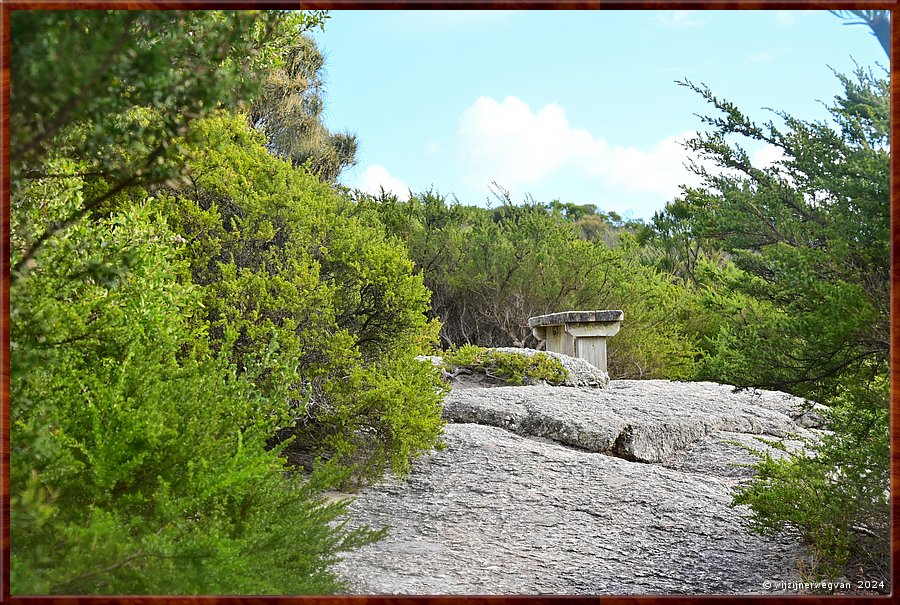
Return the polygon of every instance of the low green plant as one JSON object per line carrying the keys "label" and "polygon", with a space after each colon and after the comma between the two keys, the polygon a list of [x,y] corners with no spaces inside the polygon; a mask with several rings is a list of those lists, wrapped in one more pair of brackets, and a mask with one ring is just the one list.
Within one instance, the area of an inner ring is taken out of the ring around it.
{"label": "low green plant", "polygon": [[544,381],[553,385],[562,384],[568,377],[568,373],[559,360],[543,353],[537,353],[532,356],[528,356],[489,349],[472,345],[465,345],[444,353],[443,360],[446,365],[469,368],[503,380],[509,385],[521,385],[533,381]]}
{"label": "low green plant", "polygon": [[815,441],[809,441],[805,450],[786,453],[785,457],[773,457],[769,452],[756,452],[755,475],[752,481],[738,489],[732,505],[748,505],[751,512],[750,529],[760,534],[777,536],[788,530],[797,532],[808,546],[812,563],[804,572],[811,581],[830,580],[847,575],[872,580],[883,580],[889,591],[890,533],[890,504],[887,490],[890,480],[888,382],[886,373],[866,384],[847,387],[826,414],[831,431]]}
{"label": "low green plant", "polygon": [[[29,273],[13,286],[10,298],[11,329],[10,584],[12,594],[288,594],[333,593],[343,585],[330,568],[341,552],[379,538],[380,532],[348,531],[339,522],[348,502],[327,503],[320,490],[341,480],[340,468],[325,468],[307,480],[286,477],[280,448],[267,448],[269,436],[294,415],[284,399],[265,396],[250,378],[257,368],[240,374],[224,355],[212,355],[204,345],[206,326],[195,320],[201,312],[199,289],[176,279],[188,269],[176,259],[176,235],[145,205],[105,218],[79,222],[41,248]],[[80,178],[58,179],[40,190],[47,214],[78,201]],[[273,347],[268,366],[278,368],[277,347]]]}

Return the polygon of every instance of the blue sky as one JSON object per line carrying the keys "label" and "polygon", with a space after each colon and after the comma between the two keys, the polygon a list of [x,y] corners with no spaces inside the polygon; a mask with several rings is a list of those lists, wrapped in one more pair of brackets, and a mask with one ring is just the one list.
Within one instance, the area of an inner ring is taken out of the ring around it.
{"label": "blue sky", "polygon": [[[680,184],[694,184],[696,177],[683,168],[689,154],[679,143],[702,126],[696,114],[709,114],[711,108],[695,93],[674,83],[683,79],[705,84],[758,121],[778,119],[764,108],[771,107],[805,119],[828,119],[821,101],[829,103],[841,88],[830,68],[849,74],[855,61],[864,66],[888,65],[887,57],[866,26],[851,26],[825,11],[334,11],[322,32],[314,33],[326,57],[326,123],[332,130],[356,132],[360,142],[357,165],[344,172],[341,183],[374,192],[381,186],[402,196],[431,188],[471,205],[497,204],[488,187],[495,180],[519,203],[529,194],[536,200],[587,203],[631,217],[648,219],[678,194]],[[763,164],[778,158],[771,148],[749,146],[750,152]]]}

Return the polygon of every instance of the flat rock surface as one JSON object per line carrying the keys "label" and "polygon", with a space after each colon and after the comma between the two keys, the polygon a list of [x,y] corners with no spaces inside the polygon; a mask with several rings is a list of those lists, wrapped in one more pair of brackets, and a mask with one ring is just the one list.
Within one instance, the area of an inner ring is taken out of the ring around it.
{"label": "flat rock surface", "polygon": [[350,507],[350,525],[391,526],[387,539],[351,553],[337,567],[355,594],[773,594],[763,582],[795,581],[804,550],[793,535],[765,539],[745,532],[747,510],[729,507],[733,489],[749,476],[752,458],[740,444],[766,449],[757,436],[796,445],[795,437],[813,435],[801,400],[779,393],[733,393],[730,387],[705,383],[676,383],[665,381],[612,381],[607,390],[540,386],[469,389],[449,393],[446,403],[445,449],[417,461],[406,481],[389,480],[360,492]]}
{"label": "flat rock surface", "polygon": [[698,440],[718,431],[739,432],[781,438],[811,436],[800,420],[808,417],[806,401],[783,393],[763,391],[735,393],[733,387],[705,382],[682,383],[660,380],[645,381],[622,380],[611,382],[606,389],[550,387],[546,385],[468,389],[451,392],[445,400],[444,417],[451,422],[473,423],[500,427],[519,434],[549,438],[562,444],[644,462],[661,462]]}

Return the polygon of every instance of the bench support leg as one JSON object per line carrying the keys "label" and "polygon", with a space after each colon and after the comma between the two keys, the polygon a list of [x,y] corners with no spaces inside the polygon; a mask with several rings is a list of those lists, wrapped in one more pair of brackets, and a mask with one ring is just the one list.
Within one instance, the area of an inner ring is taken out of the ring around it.
{"label": "bench support leg", "polygon": [[576,352],[575,356],[586,361],[595,367],[605,372],[607,371],[607,359],[606,336],[584,337],[585,336],[575,339]]}
{"label": "bench support leg", "polygon": [[572,357],[576,356],[575,338],[565,330],[564,326],[559,325],[553,326],[542,326],[533,328],[532,331],[535,337],[544,341],[546,350],[567,355]]}

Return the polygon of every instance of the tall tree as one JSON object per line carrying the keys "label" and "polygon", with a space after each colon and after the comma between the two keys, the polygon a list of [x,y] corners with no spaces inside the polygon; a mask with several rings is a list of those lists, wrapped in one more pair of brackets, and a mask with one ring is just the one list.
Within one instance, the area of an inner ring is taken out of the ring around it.
{"label": "tall tree", "polygon": [[[718,369],[736,384],[783,389],[827,399],[847,375],[856,377],[863,368],[879,368],[886,363],[889,347],[889,171],[889,84],[860,69],[855,79],[840,76],[845,91],[830,110],[839,131],[824,122],[806,122],[780,113],[788,129],[782,133],[774,124],[756,125],[730,103],[716,98],[708,88],[688,84],[721,111],[723,116],[704,119],[714,130],[689,141],[689,147],[717,163],[721,173],[698,169],[706,184],[687,189],[683,201],[669,213],[691,227],[693,235],[723,249],[744,273],[732,286],[766,304],[770,312],[746,316],[723,340]],[[775,146],[786,159],[764,170],[753,166],[743,148],[726,143],[727,137],[743,136]]]}
{"label": "tall tree", "polygon": [[[795,528],[808,540],[817,564],[811,574],[833,578],[863,569],[869,577],[885,578],[880,587],[889,590],[889,502],[888,393],[890,261],[889,83],[860,68],[854,77],[839,76],[844,91],[830,108],[832,122],[808,122],[780,113],[785,127],[754,123],[733,104],[715,97],[707,87],[686,83],[714,106],[720,115],[703,119],[712,129],[688,142],[690,148],[717,164],[718,170],[697,169],[705,182],[685,191],[682,201],[668,207],[656,226],[677,225],[711,249],[721,249],[730,261],[709,301],[727,316],[711,345],[705,364],[708,377],[740,386],[776,389],[802,395],[830,406],[826,415],[831,435],[806,445],[810,451],[790,454],[780,461],[763,455],[756,478],[739,490],[734,502],[751,506],[754,530],[770,534]],[[742,137],[775,146],[784,159],[764,169],[753,165],[747,152],[732,140]]]}
{"label": "tall tree", "polygon": [[342,171],[356,161],[357,141],[355,135],[348,133],[331,133],[323,122],[324,96],[324,83],[322,77],[325,59],[312,37],[304,35],[297,38],[284,52],[280,66],[270,71],[251,107],[250,122],[266,134],[270,149],[278,155],[290,160],[296,165],[305,165],[313,174],[326,181],[335,181]]}

